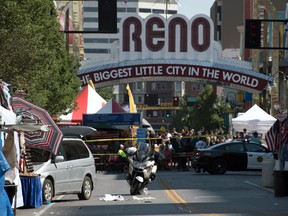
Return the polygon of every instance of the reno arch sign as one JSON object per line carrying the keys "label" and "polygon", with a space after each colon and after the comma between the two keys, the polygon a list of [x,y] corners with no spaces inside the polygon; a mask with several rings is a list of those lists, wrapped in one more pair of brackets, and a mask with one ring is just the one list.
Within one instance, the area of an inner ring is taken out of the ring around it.
{"label": "reno arch sign", "polygon": [[198,82],[215,82],[221,85],[228,85],[232,87],[251,92],[258,92],[263,90],[271,78],[265,75],[252,71],[251,63],[221,57],[222,49],[220,45],[213,40],[214,36],[213,22],[208,16],[202,15],[198,15],[189,20],[184,16],[180,15],[171,16],[168,20],[159,15],[151,15],[144,19],[137,15],[122,18],[120,25],[118,49],[111,52],[118,53],[117,58],[109,59],[93,66],[86,67],[83,65],[79,70],[78,74],[84,86],[91,79],[97,87],[101,87],[118,84],[124,84],[132,82],[147,81],[175,81]]}
{"label": "reno arch sign", "polygon": [[137,15],[123,18],[120,23],[121,28],[120,29],[120,61],[126,60],[147,59],[153,58],[154,59],[186,59],[213,60],[213,22],[209,17],[201,16],[195,17],[189,21],[185,16],[179,15],[175,15],[166,20],[163,16],[157,15],[151,15],[144,19]]}

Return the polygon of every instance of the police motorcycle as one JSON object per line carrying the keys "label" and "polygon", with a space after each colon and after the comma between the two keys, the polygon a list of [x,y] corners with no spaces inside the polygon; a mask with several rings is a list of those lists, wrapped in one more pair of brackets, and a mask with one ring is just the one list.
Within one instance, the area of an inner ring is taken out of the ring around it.
{"label": "police motorcycle", "polygon": [[134,147],[130,147],[126,149],[127,154],[128,152],[128,157],[127,157],[129,164],[128,173],[126,177],[127,182],[130,186],[130,194],[133,195],[144,194],[147,189],[148,184],[155,179],[156,176],[157,166],[155,163],[154,158],[149,155],[150,151],[149,150],[149,144],[143,143],[139,143]]}

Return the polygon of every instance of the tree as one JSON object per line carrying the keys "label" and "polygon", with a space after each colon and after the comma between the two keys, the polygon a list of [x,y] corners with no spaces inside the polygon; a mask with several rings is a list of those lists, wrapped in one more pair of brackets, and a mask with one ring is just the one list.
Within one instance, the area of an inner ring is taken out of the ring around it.
{"label": "tree", "polygon": [[103,87],[96,90],[99,95],[101,95],[101,97],[108,101],[109,99],[113,98],[113,86],[109,86],[107,87]]}
{"label": "tree", "polygon": [[184,98],[180,98],[180,109],[177,109],[175,113],[176,114],[172,116],[172,124],[171,122],[172,127],[170,128],[176,128],[178,130],[183,129],[181,128],[189,127],[191,124],[188,119],[192,112],[192,108],[187,106],[186,107],[186,102],[182,99]]}
{"label": "tree", "polygon": [[207,130],[221,128],[223,128],[224,123],[223,116],[225,109],[225,102],[218,98],[217,94],[216,94],[211,85],[205,85],[202,91],[198,94],[199,99],[197,103],[192,107],[187,107],[184,101],[180,101],[181,109],[177,110],[176,114],[173,118],[172,123],[173,127],[179,128],[193,128],[199,131],[203,126]]}
{"label": "tree", "polygon": [[224,122],[221,110],[221,103],[217,103],[219,102],[219,100],[216,93],[211,85],[205,85],[204,89],[200,92],[199,96],[199,100],[197,104],[196,103],[191,116],[194,124],[194,127],[198,129],[202,128],[204,126],[206,130],[213,129],[223,127]]}
{"label": "tree", "polygon": [[[73,108],[73,102],[79,91],[81,83],[76,74],[80,66],[78,57],[68,54],[65,48],[65,41],[63,33],[60,32],[60,25],[54,5],[52,0],[35,0],[31,1],[17,0],[0,0],[0,45],[1,49],[0,56],[1,65],[0,70],[1,78],[6,82],[11,84],[14,89],[21,89],[27,92],[26,100],[47,110],[51,115],[55,116],[61,113],[68,108]],[[15,94],[11,92],[12,96]]]}

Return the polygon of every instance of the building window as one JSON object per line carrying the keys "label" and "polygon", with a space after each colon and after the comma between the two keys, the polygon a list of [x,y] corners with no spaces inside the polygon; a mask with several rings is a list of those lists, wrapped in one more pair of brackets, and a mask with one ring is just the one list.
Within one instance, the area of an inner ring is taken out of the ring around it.
{"label": "building window", "polygon": [[104,39],[94,38],[84,38],[84,43],[108,43],[108,39]]}
{"label": "building window", "polygon": [[119,102],[122,103],[124,102],[124,98],[123,95],[119,94]]}
{"label": "building window", "polygon": [[151,13],[151,9],[145,8],[139,8],[139,12],[142,13]]}
{"label": "building window", "polygon": [[132,13],[136,13],[136,8],[127,8],[127,12]]}
{"label": "building window", "polygon": [[119,89],[122,93],[125,89],[126,92],[126,85],[125,87],[122,83],[120,86],[119,84]]}
{"label": "building window", "polygon": [[83,21],[86,22],[98,22],[98,18],[94,17],[84,17]]}
{"label": "building window", "polygon": [[118,6],[117,11],[118,12],[126,12],[126,8],[119,8]]}
{"label": "building window", "polygon": [[138,90],[142,90],[143,89],[142,82],[137,82],[136,85],[136,89]]}
{"label": "building window", "polygon": [[152,87],[151,85],[152,89],[152,90],[156,90],[156,82],[152,82]]}
{"label": "building window", "polygon": [[142,97],[140,96],[139,95],[137,103],[142,103]]}
{"label": "building window", "polygon": [[217,9],[217,21],[222,21],[222,15],[221,17],[222,12],[221,11],[222,7],[220,6],[218,6]]}
{"label": "building window", "polygon": [[98,7],[83,7],[83,11],[86,12],[98,12]]}
{"label": "building window", "polygon": [[110,49],[84,49],[84,52],[87,53],[97,53],[106,54],[110,53]]}
{"label": "building window", "polygon": [[181,82],[175,82],[175,91],[180,92],[181,92]]}
{"label": "building window", "polygon": [[153,115],[153,111],[151,110],[147,110],[146,113],[147,118],[148,117],[152,117]]}
{"label": "building window", "polygon": [[83,28],[83,31],[88,31],[86,32],[93,31],[98,31],[98,28]]}
{"label": "building window", "polygon": [[153,111],[153,117],[157,117],[158,116],[158,112],[157,111]]}
{"label": "building window", "polygon": [[161,89],[161,84],[159,83],[155,84],[157,85],[157,90],[160,89]]}
{"label": "building window", "polygon": [[177,11],[175,10],[168,10],[168,14],[177,14]]}
{"label": "building window", "polygon": [[164,10],[158,9],[153,9],[153,11],[151,11],[155,14],[164,14]]}

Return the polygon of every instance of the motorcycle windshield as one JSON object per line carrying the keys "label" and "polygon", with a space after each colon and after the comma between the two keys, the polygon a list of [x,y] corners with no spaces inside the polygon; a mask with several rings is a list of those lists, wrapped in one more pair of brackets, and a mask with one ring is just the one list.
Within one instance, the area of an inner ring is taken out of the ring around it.
{"label": "motorcycle windshield", "polygon": [[147,144],[145,143],[139,143],[137,149],[137,157],[138,161],[144,161],[149,155],[149,148]]}

